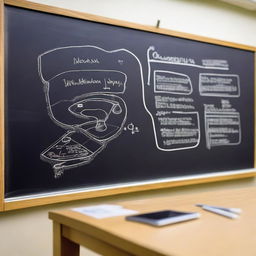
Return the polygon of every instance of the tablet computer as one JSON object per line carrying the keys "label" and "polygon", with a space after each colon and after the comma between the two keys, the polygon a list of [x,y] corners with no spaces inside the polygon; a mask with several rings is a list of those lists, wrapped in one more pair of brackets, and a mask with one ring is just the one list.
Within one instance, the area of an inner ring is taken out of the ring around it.
{"label": "tablet computer", "polygon": [[160,211],[152,212],[140,214],[128,216],[126,216],[126,220],[140,222],[156,226],[162,226],[166,225],[180,222],[195,219],[200,217],[200,214],[196,212],[185,212],[169,210],[164,210]]}

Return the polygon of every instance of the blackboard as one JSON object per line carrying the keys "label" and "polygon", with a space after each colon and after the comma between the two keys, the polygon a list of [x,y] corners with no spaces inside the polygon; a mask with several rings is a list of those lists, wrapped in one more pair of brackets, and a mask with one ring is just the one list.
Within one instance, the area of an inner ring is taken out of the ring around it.
{"label": "blackboard", "polygon": [[4,71],[5,83],[5,189],[4,196],[7,201],[17,198],[30,197],[79,189],[102,188],[113,185],[168,179],[176,179],[204,175],[223,175],[230,171],[232,174],[254,168],[254,50],[217,44],[131,28],[89,20],[80,19],[8,5],[4,6],[5,23],[5,67]]}

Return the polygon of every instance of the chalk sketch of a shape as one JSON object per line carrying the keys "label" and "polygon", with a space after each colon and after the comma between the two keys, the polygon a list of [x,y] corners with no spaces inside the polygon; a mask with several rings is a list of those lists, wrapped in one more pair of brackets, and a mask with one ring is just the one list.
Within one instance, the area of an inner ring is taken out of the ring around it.
{"label": "chalk sketch of a shape", "polygon": [[102,94],[89,94],[85,99],[77,102],[71,105],[68,109],[70,113],[78,117],[83,118],[87,121],[90,117],[92,120],[88,122],[85,122],[77,126],[96,139],[100,141],[108,141],[113,139],[119,135],[126,120],[127,111],[125,102],[119,96]]}
{"label": "chalk sketch of a shape", "polygon": [[[117,70],[108,70],[98,62],[94,65],[86,62],[78,66],[73,62],[74,56],[101,56],[102,61],[105,57],[104,63],[108,63],[109,54],[117,54],[114,52],[109,52],[95,46],[71,46],[69,47],[57,48],[41,54],[38,58],[39,75],[44,85],[44,90],[47,108],[49,116],[56,125],[64,129],[66,133],[52,144],[39,155],[41,159],[51,164],[53,168],[55,178],[59,177],[66,170],[90,163],[107,145],[110,141],[118,137],[121,133],[127,117],[127,109],[126,104],[122,97],[125,92],[126,74]],[[112,90],[105,91],[103,81],[108,82]],[[56,65],[58,59],[62,60]]]}
{"label": "chalk sketch of a shape", "polygon": [[64,170],[69,169],[80,166],[88,163],[92,161],[97,154],[104,148],[106,144],[100,142],[90,137],[83,133],[71,131],[66,133],[59,139],[48,148],[41,153],[41,159],[53,165],[55,179],[63,174]]}

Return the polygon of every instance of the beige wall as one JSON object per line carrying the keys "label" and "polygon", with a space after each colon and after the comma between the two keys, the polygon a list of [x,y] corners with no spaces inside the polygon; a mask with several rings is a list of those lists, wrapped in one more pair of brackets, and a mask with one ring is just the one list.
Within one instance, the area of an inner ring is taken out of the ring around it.
{"label": "beige wall", "polygon": [[[116,0],[34,0],[34,2],[43,3],[108,17],[118,19],[149,25],[155,25],[158,19],[162,20],[160,26],[166,28],[210,37],[254,46],[256,46],[256,12],[252,12],[237,8],[215,0],[126,0],[124,1]],[[116,202],[129,199],[152,197],[162,195],[171,195],[173,196],[186,193],[199,193],[209,190],[214,190],[233,187],[247,187],[256,185],[256,179],[244,179],[242,180],[216,183],[170,189],[117,196],[53,205],[4,213],[0,213],[0,256],[47,256],[51,255],[52,245],[51,223],[48,219],[47,215],[49,210],[77,207],[88,204]],[[83,249],[82,250],[82,255],[92,256],[93,254]]]}

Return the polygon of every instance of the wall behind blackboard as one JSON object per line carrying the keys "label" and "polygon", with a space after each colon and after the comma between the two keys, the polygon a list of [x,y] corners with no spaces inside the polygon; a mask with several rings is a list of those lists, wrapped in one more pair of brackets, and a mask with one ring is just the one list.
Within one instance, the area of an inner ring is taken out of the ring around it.
{"label": "wall behind blackboard", "polygon": [[82,20],[13,6],[5,5],[5,138],[5,197],[7,201],[77,189],[100,188],[111,186],[161,180],[207,175],[222,175],[229,171],[238,174],[254,167],[254,51],[172,36],[91,21]]}

